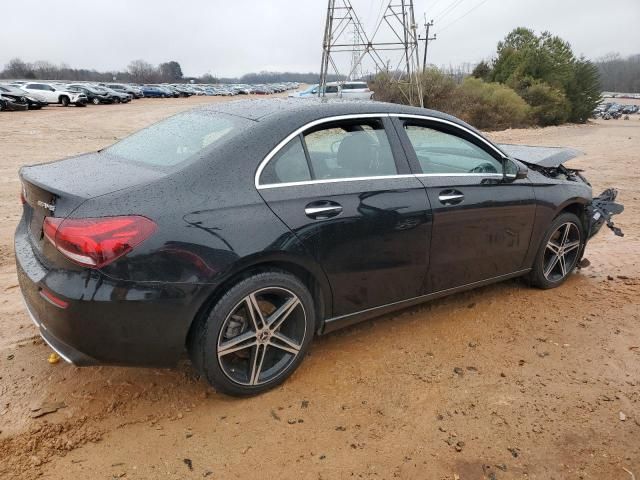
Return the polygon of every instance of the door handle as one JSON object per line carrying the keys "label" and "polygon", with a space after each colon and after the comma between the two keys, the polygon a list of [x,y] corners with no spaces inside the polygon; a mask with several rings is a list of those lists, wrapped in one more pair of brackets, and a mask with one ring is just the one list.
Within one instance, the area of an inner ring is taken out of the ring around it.
{"label": "door handle", "polygon": [[309,217],[315,219],[327,219],[339,215],[343,211],[343,207],[339,204],[335,202],[329,201],[322,201],[318,202],[313,202],[309,204],[305,208],[305,214]]}
{"label": "door handle", "polygon": [[464,195],[462,192],[455,190],[445,190],[439,193],[439,201],[444,205],[456,205],[461,203],[464,199]]}

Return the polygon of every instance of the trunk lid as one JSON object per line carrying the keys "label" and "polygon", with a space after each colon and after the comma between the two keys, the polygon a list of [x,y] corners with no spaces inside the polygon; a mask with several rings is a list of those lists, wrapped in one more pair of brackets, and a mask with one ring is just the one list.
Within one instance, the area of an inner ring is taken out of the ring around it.
{"label": "trunk lid", "polygon": [[159,170],[125,161],[104,153],[96,152],[46,164],[23,167],[20,172],[24,202],[24,219],[28,228],[30,241],[38,252],[42,252],[44,243],[43,226],[44,219],[50,216],[66,218],[83,203],[89,199],[159,179],[166,174]]}

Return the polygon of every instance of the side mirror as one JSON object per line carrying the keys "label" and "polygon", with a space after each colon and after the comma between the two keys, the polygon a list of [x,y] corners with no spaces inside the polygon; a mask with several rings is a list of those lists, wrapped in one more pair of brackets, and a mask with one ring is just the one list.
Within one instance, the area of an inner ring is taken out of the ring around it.
{"label": "side mirror", "polygon": [[504,180],[508,182],[512,182],[519,179],[526,179],[528,175],[528,167],[522,163],[514,159],[508,158],[504,158]]}

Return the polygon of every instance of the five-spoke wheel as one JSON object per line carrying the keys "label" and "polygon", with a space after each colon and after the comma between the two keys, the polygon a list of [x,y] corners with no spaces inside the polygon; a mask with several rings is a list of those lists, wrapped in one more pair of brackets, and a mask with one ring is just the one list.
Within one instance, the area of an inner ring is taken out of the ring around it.
{"label": "five-spoke wheel", "polygon": [[544,258],[544,268],[543,272],[546,279],[550,281],[557,281],[563,278],[572,270],[576,263],[581,243],[581,236],[577,225],[571,222],[567,222],[559,226],[552,234],[547,243]]}
{"label": "five-spoke wheel", "polygon": [[306,286],[295,277],[287,273],[275,271],[256,274],[237,283],[216,302],[206,317],[201,320],[190,337],[189,350],[195,366],[205,374],[210,383],[217,389],[225,393],[235,395],[253,395],[272,388],[292,373],[304,357],[314,333],[315,319],[313,299]]}
{"label": "five-spoke wheel", "polygon": [[252,292],[241,300],[227,317],[220,332],[217,345],[217,356],[223,372],[233,381],[243,385],[258,385],[269,381],[281,374],[300,352],[306,332],[305,310],[298,297],[291,291],[278,287],[269,287]]}
{"label": "five-spoke wheel", "polygon": [[557,217],[550,226],[536,258],[530,277],[534,284],[542,288],[551,288],[559,285],[564,281],[577,265],[583,249],[583,230],[579,218],[571,213],[564,213]]}

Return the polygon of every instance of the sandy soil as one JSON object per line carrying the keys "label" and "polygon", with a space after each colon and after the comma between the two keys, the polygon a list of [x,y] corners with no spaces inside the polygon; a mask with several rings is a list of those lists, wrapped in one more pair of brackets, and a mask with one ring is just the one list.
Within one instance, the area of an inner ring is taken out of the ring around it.
{"label": "sandy soil", "polygon": [[626,235],[622,240],[605,228],[587,249],[592,266],[573,275],[563,287],[548,292],[529,288],[520,281],[511,281],[443,299],[317,339],[301,368],[281,387],[257,398],[238,400],[219,395],[200,380],[185,359],[174,371],[115,368],[78,368],[62,363],[48,364],[49,348],[39,339],[22,306],[13,263],[12,235],[20,214],[18,167],[99,148],[155,120],[200,103],[223,100],[193,98],[170,100],[139,100],[130,105],[62,109],[54,107],[38,112],[0,114],[0,199],[2,224],[0,248],[0,478],[93,479],[129,478],[140,479],[172,478],[411,479],[631,479],[631,471],[640,479],[640,166],[640,122],[635,114],[631,120],[598,121],[589,125],[499,132],[490,135],[499,142],[572,146],[588,153],[571,164],[584,169],[596,191],[616,185],[627,211],[616,220]]}

